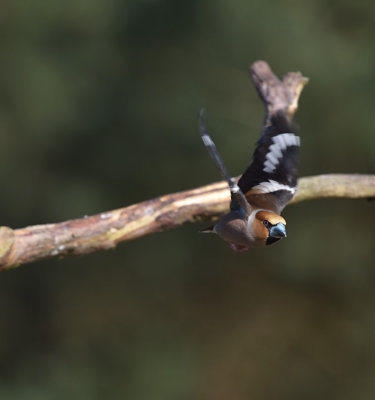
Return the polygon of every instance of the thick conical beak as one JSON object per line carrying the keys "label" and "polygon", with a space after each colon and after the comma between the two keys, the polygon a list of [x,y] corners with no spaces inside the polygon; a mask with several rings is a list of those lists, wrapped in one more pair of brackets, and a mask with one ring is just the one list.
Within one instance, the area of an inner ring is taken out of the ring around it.
{"label": "thick conical beak", "polygon": [[271,237],[278,238],[282,238],[287,236],[286,232],[286,228],[284,224],[280,222],[277,225],[273,226],[269,229],[269,236]]}

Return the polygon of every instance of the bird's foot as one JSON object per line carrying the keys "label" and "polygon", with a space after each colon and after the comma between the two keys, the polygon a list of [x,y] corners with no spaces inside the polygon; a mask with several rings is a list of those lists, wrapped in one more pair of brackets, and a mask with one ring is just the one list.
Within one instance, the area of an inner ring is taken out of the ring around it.
{"label": "bird's foot", "polygon": [[248,246],[240,245],[238,245],[234,243],[230,242],[230,246],[234,251],[239,252],[247,251],[249,248]]}

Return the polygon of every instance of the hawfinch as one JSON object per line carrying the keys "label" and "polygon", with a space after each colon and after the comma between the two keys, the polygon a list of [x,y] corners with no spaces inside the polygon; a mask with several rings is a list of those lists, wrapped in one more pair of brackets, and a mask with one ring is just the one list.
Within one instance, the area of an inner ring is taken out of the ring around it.
{"label": "hawfinch", "polygon": [[294,127],[284,112],[280,111],[271,118],[271,124],[265,128],[256,145],[252,162],[237,182],[229,174],[218,152],[214,143],[208,134],[205,128],[203,109],[200,115],[200,131],[202,139],[209,153],[213,159],[222,176],[228,183],[231,195],[230,211],[218,220],[216,224],[207,230],[215,233],[230,244],[231,248],[236,251],[244,251],[252,247],[258,247],[272,244],[286,236],[286,221],[280,214],[284,208],[291,200],[296,192],[298,171],[300,139],[295,133]]}

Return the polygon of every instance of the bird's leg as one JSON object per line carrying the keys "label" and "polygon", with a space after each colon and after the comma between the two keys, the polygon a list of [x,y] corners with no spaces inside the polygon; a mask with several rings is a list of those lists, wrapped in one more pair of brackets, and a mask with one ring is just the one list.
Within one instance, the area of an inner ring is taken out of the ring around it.
{"label": "bird's leg", "polygon": [[237,252],[243,252],[248,250],[249,248],[248,246],[240,245],[238,245],[234,243],[230,242],[229,244],[232,250],[236,251]]}

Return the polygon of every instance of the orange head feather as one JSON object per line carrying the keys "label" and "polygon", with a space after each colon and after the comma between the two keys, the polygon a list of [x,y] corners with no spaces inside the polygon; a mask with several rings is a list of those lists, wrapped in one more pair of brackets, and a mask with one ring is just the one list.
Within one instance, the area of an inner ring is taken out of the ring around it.
{"label": "orange head feather", "polygon": [[266,244],[266,242],[269,237],[269,230],[266,225],[268,224],[272,225],[276,225],[279,223],[286,225],[285,219],[281,216],[277,214],[273,213],[269,211],[258,211],[255,216],[253,228],[255,235],[258,239],[262,241]]}

